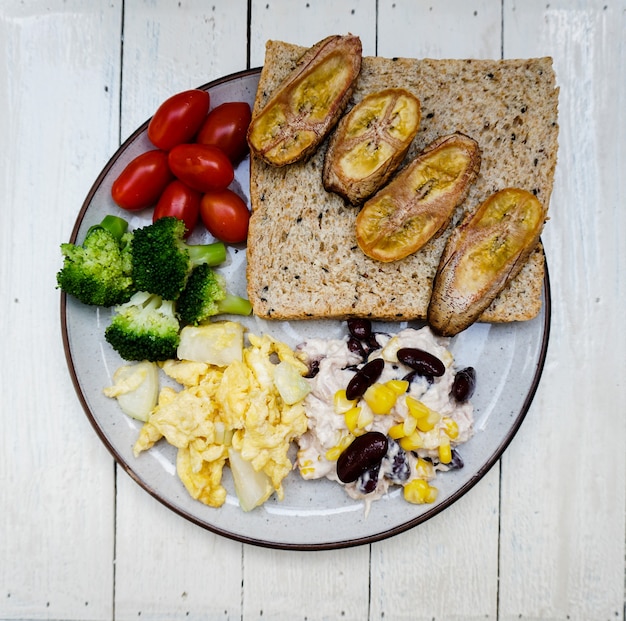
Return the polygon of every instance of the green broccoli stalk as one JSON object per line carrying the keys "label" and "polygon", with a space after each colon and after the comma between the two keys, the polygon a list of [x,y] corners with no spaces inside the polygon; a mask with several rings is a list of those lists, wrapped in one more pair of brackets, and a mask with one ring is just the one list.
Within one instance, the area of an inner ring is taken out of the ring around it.
{"label": "green broccoli stalk", "polygon": [[137,290],[144,291],[156,294],[167,300],[176,300],[185,286],[188,277],[195,265],[204,264],[214,266],[223,263],[226,257],[225,245],[221,242],[202,245],[189,245],[184,241],[185,225],[181,220],[173,217],[164,217],[149,225],[135,230],[132,243],[132,259],[133,277]]}
{"label": "green broccoli stalk", "polygon": [[228,292],[224,277],[213,270],[206,264],[202,264],[195,267],[192,271],[183,290],[176,303],[176,311],[182,323],[196,325],[215,315],[220,314],[249,315],[252,310],[250,302],[246,299]]}
{"label": "green broccoli stalk", "polygon": [[128,223],[122,218],[108,214],[100,224],[90,227],[82,244],[63,243],[60,247],[64,259],[63,266],[57,274],[57,288],[76,298],[84,304],[108,307],[128,301],[135,290],[132,277],[132,264],[130,256],[130,242],[133,234],[127,232]]}
{"label": "green broccoli stalk", "polygon": [[145,292],[136,292],[129,301],[115,308],[115,313],[110,324],[105,331],[105,339],[125,360],[132,361],[139,360],[157,361],[175,358],[180,338],[180,325],[175,313],[173,301],[164,300],[159,296]]}

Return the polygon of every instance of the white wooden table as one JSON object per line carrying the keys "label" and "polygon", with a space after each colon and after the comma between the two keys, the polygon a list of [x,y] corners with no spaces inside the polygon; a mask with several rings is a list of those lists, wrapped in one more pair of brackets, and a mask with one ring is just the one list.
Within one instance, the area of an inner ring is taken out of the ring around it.
{"label": "white wooden table", "polygon": [[[260,619],[563,620],[606,621],[624,618],[626,383],[626,332],[622,324],[626,299],[626,0],[125,0],[0,0],[0,426],[0,619]],[[77,213],[95,177],[119,145],[168,95],[262,63],[267,38],[309,45],[330,33],[358,33],[367,55],[502,58],[552,55],[560,88],[560,155],[549,221],[544,236],[552,287],[552,329],[546,366],[537,395],[521,429],[502,459],[474,489],[441,515],[393,539],[345,550],[316,552],[275,551],[224,539],[186,521],[157,502],[117,467],[85,417],[71,383],[63,353],[55,275],[60,265],[59,243],[69,237]]]}

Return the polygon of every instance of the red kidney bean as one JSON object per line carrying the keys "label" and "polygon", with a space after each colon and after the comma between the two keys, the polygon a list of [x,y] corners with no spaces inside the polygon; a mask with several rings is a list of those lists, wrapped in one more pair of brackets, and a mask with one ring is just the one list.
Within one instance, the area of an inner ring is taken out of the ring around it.
{"label": "red kidney bean", "polygon": [[308,373],[304,376],[308,378],[312,378],[314,377],[318,374],[319,370],[319,360],[314,360],[308,363]]}
{"label": "red kidney bean", "polygon": [[451,461],[447,466],[449,470],[460,469],[464,467],[464,463],[462,458],[457,449],[453,448],[451,452],[452,457]]}
{"label": "red kidney bean", "polygon": [[378,483],[381,464],[381,462],[379,462],[362,473],[357,479],[357,487],[360,492],[364,494],[372,493],[376,488]]}
{"label": "red kidney bean", "polygon": [[362,318],[353,318],[347,320],[348,329],[351,335],[360,340],[365,340],[369,338],[372,334],[371,323],[369,320]]}
{"label": "red kidney bean", "polygon": [[346,396],[348,400],[353,400],[363,395],[368,388],[380,377],[384,367],[384,360],[380,357],[365,364],[361,369],[357,371],[348,384],[346,391]]}
{"label": "red kidney bean", "polygon": [[353,336],[350,336],[347,343],[349,351],[358,355],[363,359],[366,359],[366,354],[362,344],[360,340],[359,340]]}
{"label": "red kidney bean", "polygon": [[385,476],[393,483],[400,484],[409,478],[411,470],[410,464],[406,453],[401,447],[398,442],[388,437],[388,450],[386,455],[382,462],[384,465]]}
{"label": "red kidney bean", "polygon": [[451,390],[452,395],[457,402],[465,402],[473,395],[476,382],[476,373],[474,367],[466,367],[458,372],[455,377]]}
{"label": "red kidney bean", "polygon": [[420,374],[418,371],[413,370],[405,375],[402,379],[410,383],[414,381],[419,378],[420,379],[425,379],[430,386],[434,381],[433,376]]}
{"label": "red kidney bean", "polygon": [[339,479],[346,484],[357,480],[363,473],[377,464],[379,464],[387,452],[388,444],[387,438],[383,433],[375,432],[368,432],[356,438],[341,454],[337,462],[337,474]]}
{"label": "red kidney bean", "polygon": [[445,364],[435,356],[425,351],[418,348],[400,348],[397,353],[397,357],[399,361],[415,370],[422,375],[434,377],[441,377],[445,372]]}
{"label": "red kidney bean", "polygon": [[368,338],[363,341],[363,346],[365,351],[367,355],[376,350],[381,349],[381,346],[376,338],[376,334],[372,333]]}

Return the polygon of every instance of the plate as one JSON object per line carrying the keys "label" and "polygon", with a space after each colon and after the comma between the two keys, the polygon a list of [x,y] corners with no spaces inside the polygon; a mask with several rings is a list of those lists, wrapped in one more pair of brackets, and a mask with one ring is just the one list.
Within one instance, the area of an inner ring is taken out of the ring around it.
{"label": "plate", "polygon": [[[228,469],[224,469],[224,484],[228,491],[226,504],[218,509],[208,507],[188,496],[175,471],[175,449],[162,442],[136,458],[131,451],[142,424],[123,415],[115,400],[104,397],[103,388],[111,384],[114,371],[123,362],[103,338],[111,315],[110,309],[86,307],[61,293],[61,325],[67,363],[80,402],[94,429],[117,462],[139,485],[173,511],[205,529],[242,542],[273,548],[307,550],[343,548],[377,541],[401,533],[439,514],[470,490],[499,459],[521,425],[537,389],[546,356],[550,324],[550,283],[546,270],[541,313],[532,321],[498,325],[476,324],[453,339],[449,345],[459,366],[475,366],[478,380],[473,402],[475,407],[475,435],[462,449],[464,468],[438,475],[439,498],[435,504],[417,506],[404,501],[399,487],[372,505],[367,515],[362,502],[351,500],[340,486],[327,480],[305,481],[294,470],[284,482],[285,500],[270,499],[266,504],[246,514],[239,508]],[[113,202],[109,193],[113,181],[130,160],[152,147],[146,135],[147,121],[126,140],[98,176],[79,211],[70,241],[82,240],[88,228],[110,212],[127,218],[132,229],[151,222],[151,212],[123,212]],[[265,331],[293,346],[313,335],[340,336],[345,334],[345,324],[335,321],[268,322],[252,317],[242,319],[250,331],[259,334]],[[226,101],[254,101],[260,69],[233,74],[200,87],[210,92],[212,107]],[[234,293],[245,295],[245,246],[231,247],[223,270]],[[234,186],[243,195],[248,197],[249,165],[247,158],[237,167]],[[375,324],[374,328],[397,331],[407,325],[422,326],[418,322],[393,324]],[[195,231],[190,241],[199,243],[211,240],[209,233]]]}

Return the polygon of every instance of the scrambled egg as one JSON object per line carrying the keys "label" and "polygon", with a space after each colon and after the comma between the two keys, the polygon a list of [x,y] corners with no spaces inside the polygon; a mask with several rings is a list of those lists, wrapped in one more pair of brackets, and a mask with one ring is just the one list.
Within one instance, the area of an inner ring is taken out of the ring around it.
{"label": "scrambled egg", "polygon": [[[196,361],[170,360],[161,365],[164,373],[183,386],[179,391],[165,386],[159,393],[158,403],[143,426],[134,447],[135,456],[149,449],[162,438],[178,449],[176,465],[178,475],[192,497],[212,507],[220,507],[226,500],[226,491],[222,484],[222,471],[227,462],[234,469],[236,460],[229,460],[229,451],[237,451],[244,460],[250,463],[256,473],[264,473],[268,480],[268,492],[241,507],[247,510],[263,502],[275,491],[280,500],[284,495],[282,483],[293,467],[288,455],[291,442],[308,430],[303,400],[310,388],[302,376],[309,371],[288,346],[267,335],[260,337],[248,334],[249,346],[244,348],[240,359],[234,359],[226,366],[218,366]],[[276,367],[288,365],[292,373],[275,373]],[[236,489],[240,502],[247,490]]]}

